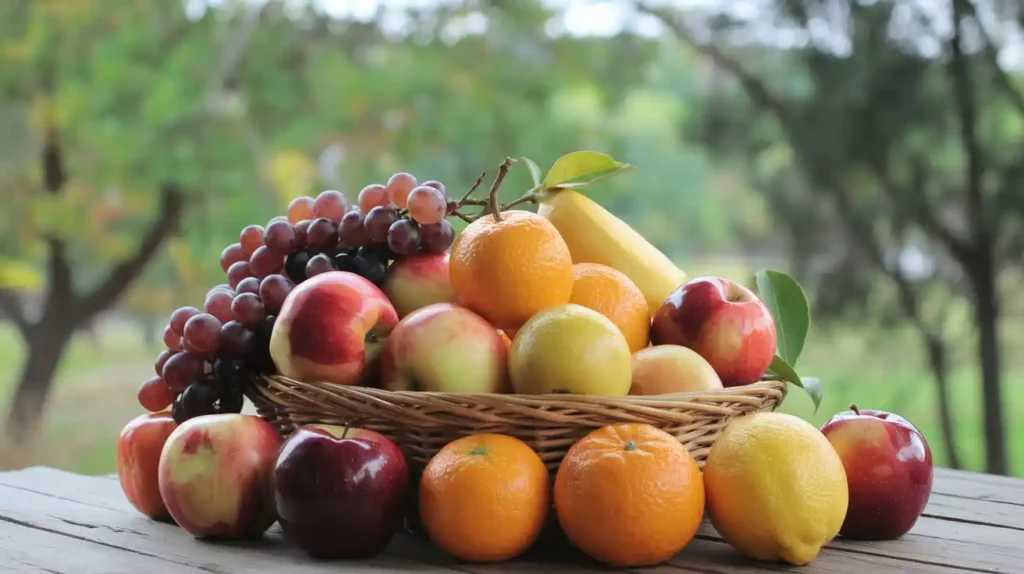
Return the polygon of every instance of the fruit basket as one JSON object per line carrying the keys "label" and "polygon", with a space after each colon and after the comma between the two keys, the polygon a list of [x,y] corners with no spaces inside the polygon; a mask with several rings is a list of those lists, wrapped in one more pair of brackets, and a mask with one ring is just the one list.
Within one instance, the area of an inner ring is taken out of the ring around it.
{"label": "fruit basket", "polygon": [[346,425],[377,431],[391,439],[401,448],[414,472],[421,470],[430,458],[447,443],[462,436],[479,433],[505,434],[521,439],[539,453],[549,470],[554,471],[571,445],[592,430],[616,423],[648,423],[675,436],[702,466],[711,446],[721,431],[732,419],[757,412],[775,410],[786,394],[786,382],[770,379],[747,385],[710,392],[644,396],[530,395],[438,393],[415,391],[390,391],[374,388],[303,381],[275,375],[259,378],[249,394],[260,415],[286,436],[302,425],[311,423]]}

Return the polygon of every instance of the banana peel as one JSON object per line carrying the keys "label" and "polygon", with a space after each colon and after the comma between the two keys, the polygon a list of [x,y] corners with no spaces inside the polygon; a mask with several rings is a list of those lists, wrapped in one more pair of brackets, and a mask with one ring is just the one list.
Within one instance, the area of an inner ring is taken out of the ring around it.
{"label": "banana peel", "polygon": [[646,300],[652,317],[671,292],[686,281],[687,274],[631,227],[588,197],[571,189],[562,189],[551,193],[541,201],[538,212],[555,226],[568,246],[574,263],[599,263],[616,269],[631,279],[639,288]]}

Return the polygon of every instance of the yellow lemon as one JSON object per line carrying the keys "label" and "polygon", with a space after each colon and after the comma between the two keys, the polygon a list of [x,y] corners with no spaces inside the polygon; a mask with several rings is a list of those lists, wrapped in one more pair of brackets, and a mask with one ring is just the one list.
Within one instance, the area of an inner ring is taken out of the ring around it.
{"label": "yellow lemon", "polygon": [[509,370],[511,381],[516,393],[539,394],[560,392],[612,396],[627,395],[631,385],[631,352],[625,337],[612,321],[597,311],[575,304],[566,304],[548,308],[531,317],[516,334],[509,352]]}
{"label": "yellow lemon", "polygon": [[708,511],[713,525],[727,543],[750,557],[772,561],[780,559],[795,565],[802,565],[814,560],[822,546],[837,535],[844,520],[848,505],[848,487],[842,462],[830,443],[814,426],[795,416],[779,413],[759,413],[734,420],[726,427],[709,452],[704,469]]}

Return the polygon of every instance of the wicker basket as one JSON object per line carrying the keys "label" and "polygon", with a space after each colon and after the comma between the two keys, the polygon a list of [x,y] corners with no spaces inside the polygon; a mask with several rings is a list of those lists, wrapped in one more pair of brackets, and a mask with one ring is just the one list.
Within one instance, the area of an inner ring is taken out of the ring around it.
{"label": "wicker basket", "polygon": [[418,475],[430,458],[448,442],[464,435],[487,432],[511,435],[523,440],[538,452],[550,470],[554,471],[571,445],[592,430],[614,423],[647,423],[666,431],[679,439],[701,466],[713,442],[731,419],[760,411],[774,410],[783,400],[787,384],[775,379],[714,392],[648,396],[605,397],[562,394],[552,395],[467,394],[389,391],[372,388],[300,381],[281,376],[267,376],[256,381],[249,395],[261,417],[276,427],[283,436],[288,436],[300,425],[313,423],[351,425],[378,431],[394,441],[403,451],[413,473]]}

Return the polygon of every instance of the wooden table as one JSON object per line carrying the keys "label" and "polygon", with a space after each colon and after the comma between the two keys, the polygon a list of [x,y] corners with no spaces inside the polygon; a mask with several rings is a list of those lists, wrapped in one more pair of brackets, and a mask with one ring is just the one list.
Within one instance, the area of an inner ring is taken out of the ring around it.
{"label": "wooden table", "polygon": [[[97,574],[108,573],[155,574],[165,572],[272,573],[399,572],[606,572],[610,570],[590,561],[566,544],[546,544],[511,563],[483,566],[458,563],[422,539],[400,534],[384,555],[369,561],[334,563],[313,562],[284,541],[276,524],[262,541],[239,543],[206,543],[190,537],[173,525],[154,522],[136,513],[123,496],[116,478],[82,476],[45,468],[33,468],[0,474],[0,572]],[[709,525],[703,526],[697,538],[668,564],[639,570],[650,573],[745,573],[788,570],[810,573],[955,572],[1024,572],[1024,480],[938,469],[930,504],[912,532],[899,541],[859,543],[836,540],[823,550],[815,562],[802,568],[747,560],[725,544]]]}

